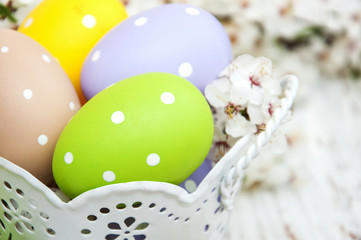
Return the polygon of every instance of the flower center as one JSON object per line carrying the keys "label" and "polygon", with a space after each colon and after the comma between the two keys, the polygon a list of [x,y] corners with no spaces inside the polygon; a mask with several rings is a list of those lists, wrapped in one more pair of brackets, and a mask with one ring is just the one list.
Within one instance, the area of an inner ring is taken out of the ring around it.
{"label": "flower center", "polygon": [[261,86],[260,81],[256,78],[254,76],[250,76],[249,79],[251,81],[251,85],[254,86],[262,87]]}

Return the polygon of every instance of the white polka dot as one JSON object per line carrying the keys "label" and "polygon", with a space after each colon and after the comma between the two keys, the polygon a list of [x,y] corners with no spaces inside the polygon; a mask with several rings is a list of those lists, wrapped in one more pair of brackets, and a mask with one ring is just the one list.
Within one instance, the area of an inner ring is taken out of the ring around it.
{"label": "white polka dot", "polygon": [[33,23],[33,18],[29,18],[29,20],[28,18],[24,24],[24,27],[27,28]]}
{"label": "white polka dot", "polygon": [[92,60],[94,62],[95,62],[99,59],[101,54],[100,50],[95,51],[92,55],[91,61]]}
{"label": "white polka dot", "polygon": [[74,102],[70,102],[69,105],[70,110],[75,110],[75,106]]}
{"label": "white polka dot", "polygon": [[165,92],[161,94],[161,101],[166,104],[173,104],[175,102],[175,98],[173,94],[169,92]]}
{"label": "white polka dot", "polygon": [[141,17],[137,19],[134,23],[136,26],[141,26],[147,23],[148,19],[145,17]]}
{"label": "white polka dot", "polygon": [[40,135],[38,138],[38,143],[43,146],[44,145],[46,145],[48,141],[48,137],[45,135]]}
{"label": "white polka dot", "polygon": [[93,28],[96,24],[96,20],[94,16],[87,14],[89,15],[85,15],[82,20],[82,24],[87,28]]}
{"label": "white polka dot", "polygon": [[24,98],[28,100],[32,98],[33,94],[32,90],[28,89],[25,89],[23,92],[23,94]]}
{"label": "white polka dot", "polygon": [[1,49],[2,54],[3,53],[7,53],[9,50],[9,48],[5,46],[4,45]]}
{"label": "white polka dot", "polygon": [[179,66],[178,71],[179,76],[186,78],[192,75],[193,71],[193,68],[191,64],[186,62],[187,63],[183,63]]}
{"label": "white polka dot", "polygon": [[188,13],[190,15],[199,15],[200,13],[200,11],[198,9],[189,7],[190,8],[186,8],[185,10],[187,14]]}
{"label": "white polka dot", "polygon": [[108,182],[112,182],[114,181],[116,177],[114,172],[110,171],[107,171],[103,173],[103,179]]}
{"label": "white polka dot", "polygon": [[116,124],[119,124],[123,122],[125,117],[123,113],[124,112],[118,111],[117,111],[113,113],[111,117],[112,122]]}
{"label": "white polka dot", "polygon": [[197,184],[192,180],[186,180],[185,185],[186,190],[190,193],[194,192],[194,190],[195,192],[197,188]]}
{"label": "white polka dot", "polygon": [[155,166],[159,164],[160,160],[160,159],[159,155],[155,153],[152,153],[148,155],[147,160],[147,164],[150,166]]}
{"label": "white polka dot", "polygon": [[64,157],[64,160],[66,164],[71,164],[73,161],[73,154],[71,152],[67,152]]}
{"label": "white polka dot", "polygon": [[43,60],[48,63],[50,62],[50,59],[47,55],[43,54],[42,57]]}

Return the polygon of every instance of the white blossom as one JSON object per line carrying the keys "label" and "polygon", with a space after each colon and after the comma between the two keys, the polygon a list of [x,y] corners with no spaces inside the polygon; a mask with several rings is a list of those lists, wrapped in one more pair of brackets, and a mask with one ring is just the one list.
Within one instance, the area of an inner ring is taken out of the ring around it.
{"label": "white blossom", "polygon": [[245,117],[239,114],[238,114],[231,118],[227,121],[226,122],[225,128],[226,134],[230,135],[233,137],[239,137],[247,135],[251,133],[256,133],[257,131],[257,127],[246,119]]}
{"label": "white blossom", "polygon": [[213,147],[215,152],[216,160],[219,160],[219,156],[225,153],[235,142],[235,140],[247,135],[254,135],[264,131],[266,124],[271,118],[275,107],[280,106],[280,99],[282,92],[281,86],[279,80],[273,76],[272,62],[268,58],[262,57],[256,58],[250,55],[247,54],[239,56],[221,72],[220,77],[207,86],[205,90],[205,96],[208,101],[214,110],[215,134]]}

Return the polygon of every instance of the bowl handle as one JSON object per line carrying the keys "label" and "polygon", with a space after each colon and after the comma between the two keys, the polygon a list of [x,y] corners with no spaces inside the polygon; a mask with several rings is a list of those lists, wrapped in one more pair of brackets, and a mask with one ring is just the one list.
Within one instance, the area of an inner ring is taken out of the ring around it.
{"label": "bowl handle", "polygon": [[298,78],[293,75],[286,75],[281,79],[281,83],[284,92],[281,101],[281,106],[275,110],[273,115],[266,125],[266,130],[258,135],[255,139],[253,144],[250,145],[247,150],[245,155],[241,157],[235,166],[230,169],[222,179],[220,187],[221,198],[221,202],[225,208],[230,210],[233,206],[233,203],[238,193],[241,188],[242,183],[245,173],[245,171],[251,163],[254,158],[260,153],[264,145],[269,142],[273,134],[278,128],[282,120],[285,118],[292,106],[298,89],[299,83]]}

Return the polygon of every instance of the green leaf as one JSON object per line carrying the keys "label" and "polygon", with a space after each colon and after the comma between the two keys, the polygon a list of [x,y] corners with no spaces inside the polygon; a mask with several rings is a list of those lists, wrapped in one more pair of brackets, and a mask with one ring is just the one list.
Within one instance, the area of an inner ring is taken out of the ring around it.
{"label": "green leaf", "polygon": [[5,5],[1,3],[0,4],[0,19],[5,19],[7,18],[10,22],[15,23],[17,23],[17,20],[13,15],[10,9]]}
{"label": "green leaf", "polygon": [[352,79],[357,80],[361,79],[361,69],[355,68],[357,67],[352,67],[350,70],[350,74]]}

